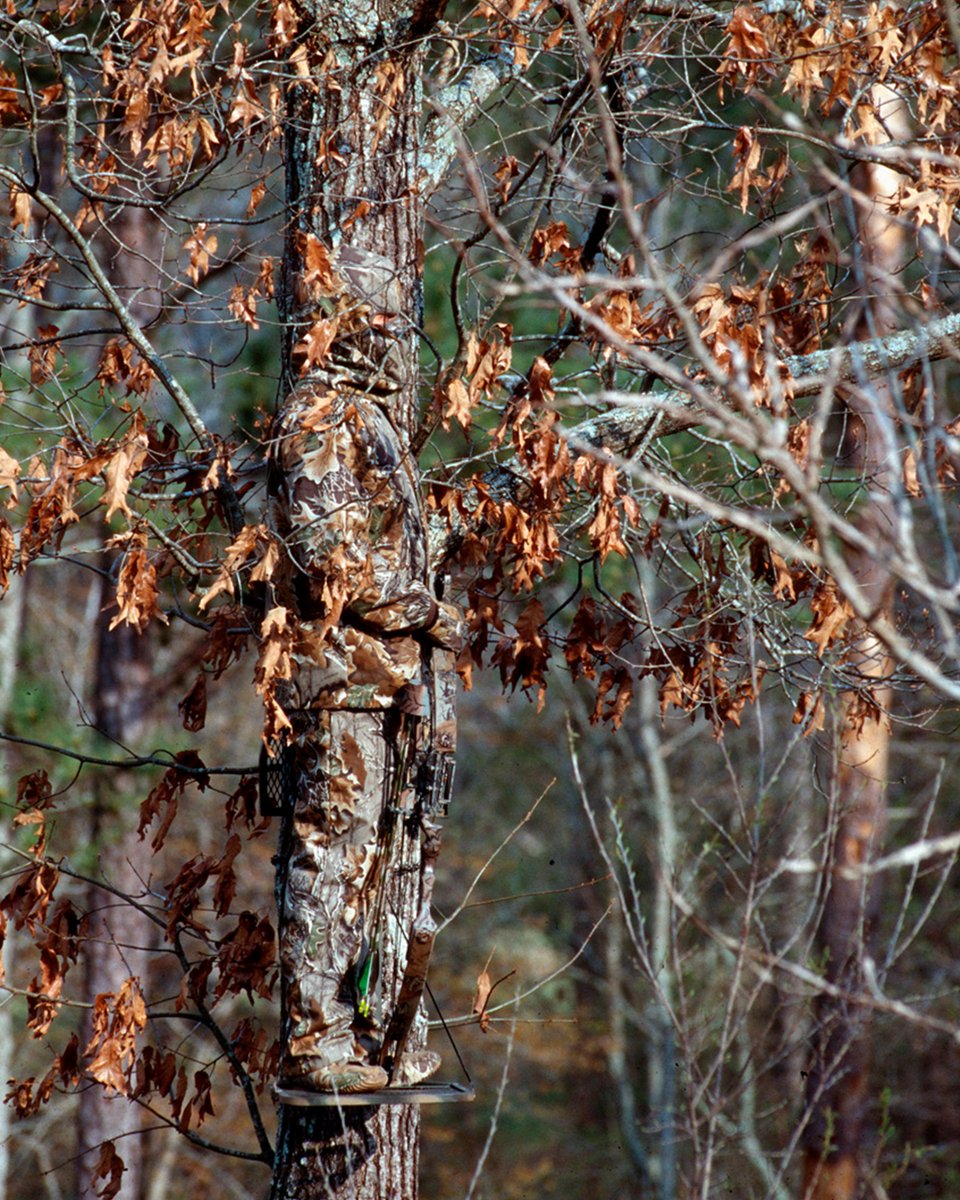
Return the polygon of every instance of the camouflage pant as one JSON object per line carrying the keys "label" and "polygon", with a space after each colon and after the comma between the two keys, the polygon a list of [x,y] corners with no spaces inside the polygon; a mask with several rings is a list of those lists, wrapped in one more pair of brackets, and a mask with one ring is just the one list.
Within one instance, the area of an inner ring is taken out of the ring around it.
{"label": "camouflage pant", "polygon": [[299,739],[294,747],[297,792],[284,893],[279,956],[286,990],[289,1032],[285,1053],[288,1070],[306,1057],[315,1060],[315,1067],[365,1059],[355,1033],[356,1010],[351,975],[360,955],[370,910],[379,881],[378,831],[398,765],[393,732],[399,714],[394,711],[325,710],[319,713],[319,727]]}

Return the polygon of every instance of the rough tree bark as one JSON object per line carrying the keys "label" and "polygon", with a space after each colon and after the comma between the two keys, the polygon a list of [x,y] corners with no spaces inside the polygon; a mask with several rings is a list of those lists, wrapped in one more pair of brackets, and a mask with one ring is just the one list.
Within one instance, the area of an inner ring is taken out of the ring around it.
{"label": "rough tree bark", "polygon": [[[805,1137],[804,1200],[853,1200],[858,1193],[869,1096],[869,1010],[856,999],[863,992],[879,898],[879,884],[856,871],[879,853],[885,830],[892,689],[884,683],[893,667],[879,638],[861,624],[850,639],[849,669],[860,677],[860,686],[841,694],[832,796],[831,856],[818,937],[827,980],[844,994],[820,995],[815,1008],[816,1029],[807,1085],[808,1126]],[[859,473],[870,492],[858,522],[872,549],[850,555],[850,571],[877,614],[892,622],[893,578],[884,553],[895,517],[888,431],[896,415],[889,370],[886,379],[863,381],[845,396],[847,420],[840,452]],[[883,199],[895,191],[897,175],[885,167],[863,165],[859,180],[861,209],[856,220],[865,295],[881,297],[864,310],[857,336],[879,338],[897,328],[897,314],[891,301],[904,265],[903,229],[884,208]],[[895,94],[885,89],[874,99],[889,131],[908,137],[905,107]]]}
{"label": "rough tree bark", "polygon": [[[361,265],[370,255],[391,263],[391,291],[405,320],[389,339],[390,374],[399,384],[390,399],[390,419],[405,445],[411,445],[418,419],[418,357],[422,307],[419,174],[423,36],[436,19],[440,7],[383,1],[379,4],[306,2],[297,5],[298,28],[288,48],[286,166],[288,218],[280,300],[285,339],[283,389],[289,393],[305,369],[323,370],[323,351],[312,362],[309,350],[297,349],[324,318],[308,285],[311,249],[319,243],[343,262]],[[419,1112],[415,1106],[391,1106],[355,1108],[281,1108],[272,1191],[273,1200],[326,1200],[340,1196],[366,1200],[415,1197],[417,1190]],[[388,937],[380,945],[381,986],[389,1008],[403,974],[407,934],[418,912],[423,878],[422,848],[417,837],[401,838],[387,874]],[[370,380],[375,380],[383,363],[369,362]],[[412,456],[407,466],[420,486]],[[422,1042],[423,1028],[412,1035]]]}

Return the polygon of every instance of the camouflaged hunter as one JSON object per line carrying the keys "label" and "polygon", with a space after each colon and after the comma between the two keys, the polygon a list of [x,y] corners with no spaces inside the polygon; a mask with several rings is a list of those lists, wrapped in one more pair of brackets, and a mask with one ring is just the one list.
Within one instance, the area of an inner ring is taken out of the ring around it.
{"label": "camouflaged hunter", "polygon": [[[387,1086],[388,1076],[380,1062],[383,1031],[357,991],[361,951],[374,940],[377,903],[383,888],[385,811],[406,808],[418,757],[423,775],[424,744],[452,750],[452,731],[438,730],[425,683],[433,671],[432,654],[458,649],[463,637],[460,611],[435,599],[428,586],[426,534],[416,473],[387,404],[398,385],[390,324],[398,319],[390,264],[378,256],[352,251],[337,263],[350,304],[338,297],[339,329],[322,368],[303,379],[282,404],[273,429],[274,525],[289,551],[288,598],[296,604],[300,619],[294,674],[276,692],[295,733],[290,748],[295,799],[281,915],[280,955],[289,1026],[281,1067],[282,1085],[316,1090],[367,1091]],[[393,1072],[394,1083],[426,1075],[440,1060],[421,1051],[420,1063]]]}

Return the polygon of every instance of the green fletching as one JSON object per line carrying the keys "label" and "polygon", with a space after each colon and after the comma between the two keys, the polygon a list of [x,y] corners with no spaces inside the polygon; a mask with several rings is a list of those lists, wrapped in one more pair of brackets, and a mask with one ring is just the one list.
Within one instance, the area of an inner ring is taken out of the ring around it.
{"label": "green fletching", "polygon": [[369,992],[373,973],[374,957],[374,953],[371,952],[367,957],[359,975],[358,982],[358,991],[362,997],[366,997]]}

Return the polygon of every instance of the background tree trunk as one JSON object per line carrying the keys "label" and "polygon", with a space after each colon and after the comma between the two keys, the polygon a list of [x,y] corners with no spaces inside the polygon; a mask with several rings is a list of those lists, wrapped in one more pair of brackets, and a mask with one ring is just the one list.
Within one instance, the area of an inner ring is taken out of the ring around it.
{"label": "background tree trunk", "polygon": [[[107,753],[117,753],[117,746],[135,745],[146,723],[152,694],[152,640],[125,624],[109,630],[116,585],[105,576],[102,580],[94,684],[94,721],[97,731],[110,742]],[[135,772],[102,770],[97,777],[90,826],[90,844],[97,852],[97,865],[92,872],[126,895],[142,896],[149,878],[151,853],[149,842],[138,839],[131,801],[143,784]],[[137,976],[145,987],[150,956],[142,951],[148,931],[140,911],[93,884],[88,887],[85,908],[90,917],[85,946],[85,995],[116,994],[128,977]],[[117,1200],[139,1200],[142,1190],[145,1146],[139,1106],[120,1096],[109,1096],[100,1085],[91,1084],[79,1092],[78,1126],[77,1196],[91,1194],[91,1178],[102,1143],[113,1140],[126,1167]]]}
{"label": "background tree trunk", "polygon": [[[105,756],[116,756],[119,747],[137,747],[155,699],[156,683],[153,673],[153,638],[124,623],[111,630],[110,624],[115,614],[117,556],[105,552],[101,562],[96,644],[92,686],[94,728],[107,742]],[[137,801],[144,784],[136,772],[102,770],[97,774],[90,823],[90,845],[98,856],[92,873],[126,895],[142,897],[151,874],[153,853],[149,842],[137,836]],[[92,884],[87,890],[85,908],[89,915],[89,933],[84,949],[85,995],[116,994],[128,977],[139,976],[143,990],[148,991],[149,946],[152,929],[138,910]],[[96,1086],[83,1088],[78,1109],[77,1195],[91,1194],[91,1178],[102,1143],[113,1140],[125,1166],[118,1200],[139,1200],[144,1188],[145,1136],[137,1131],[142,1121],[139,1107]],[[134,317],[142,326],[157,317],[156,265],[162,261],[162,225],[145,209],[121,209],[112,223],[107,251],[112,277]]]}
{"label": "background tree trunk", "polygon": [[[824,994],[816,1002],[813,1058],[807,1081],[809,1124],[805,1139],[804,1200],[852,1200],[857,1195],[869,1097],[869,1011],[856,999],[865,987],[865,974],[879,901],[879,882],[855,871],[877,855],[885,834],[892,689],[885,684],[893,665],[876,635],[861,625],[850,639],[849,669],[861,678],[860,686],[841,694],[832,798],[830,865],[818,938],[825,960],[825,976],[844,996]],[[883,554],[893,522],[891,456],[888,431],[894,412],[894,383],[880,379],[853,387],[846,399],[847,421],[840,450],[870,491],[859,522],[872,550],[850,555],[851,574],[877,614],[892,622],[893,577]],[[877,338],[897,328],[897,309],[889,300],[898,289],[905,251],[903,230],[882,203],[896,191],[897,173],[883,167],[863,164],[859,172],[860,202],[856,223],[862,294],[878,298],[865,308],[856,336]],[[875,88],[875,104],[889,131],[906,139],[910,131],[903,102],[886,88]]]}
{"label": "background tree trunk", "polygon": [[[14,702],[23,620],[25,585],[22,579],[14,577],[0,607],[0,716],[6,729],[10,726],[10,716]],[[8,1006],[0,1006],[0,1079],[8,1079],[12,1073],[15,1031]],[[11,1110],[4,1104],[0,1113],[0,1198],[6,1197],[10,1163]],[[8,797],[15,795],[15,772],[10,765],[11,747],[4,745],[0,751],[0,791]],[[12,938],[9,933],[0,952],[4,972],[13,955]],[[4,848],[0,853],[0,870],[6,872],[15,862],[14,856]]]}

